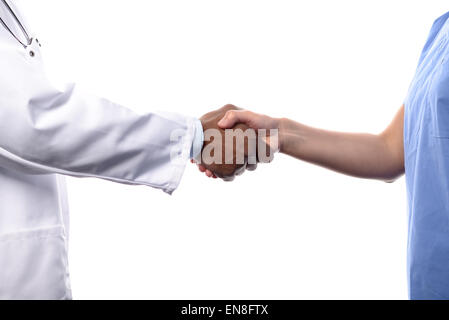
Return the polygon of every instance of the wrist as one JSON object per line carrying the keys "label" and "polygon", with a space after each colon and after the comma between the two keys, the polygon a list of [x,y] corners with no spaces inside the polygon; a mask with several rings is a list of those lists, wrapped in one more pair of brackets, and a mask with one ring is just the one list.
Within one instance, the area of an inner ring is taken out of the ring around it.
{"label": "wrist", "polygon": [[276,123],[276,127],[278,130],[278,142],[279,152],[284,153],[285,153],[287,141],[286,142],[287,138],[286,131],[288,119],[286,118],[277,118],[279,119],[275,119]]}

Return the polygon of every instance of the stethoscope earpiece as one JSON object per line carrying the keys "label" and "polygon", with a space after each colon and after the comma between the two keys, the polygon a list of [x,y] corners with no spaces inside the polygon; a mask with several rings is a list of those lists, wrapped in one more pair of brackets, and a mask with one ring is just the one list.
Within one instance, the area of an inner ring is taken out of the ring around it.
{"label": "stethoscope earpiece", "polygon": [[0,22],[13,37],[25,48],[27,48],[32,43],[33,39],[29,37],[29,36],[24,27],[20,21],[17,16],[9,5],[6,0],[1,0],[2,2],[15,20],[22,31],[26,39],[26,43],[20,40],[20,39],[11,29],[0,16]]}

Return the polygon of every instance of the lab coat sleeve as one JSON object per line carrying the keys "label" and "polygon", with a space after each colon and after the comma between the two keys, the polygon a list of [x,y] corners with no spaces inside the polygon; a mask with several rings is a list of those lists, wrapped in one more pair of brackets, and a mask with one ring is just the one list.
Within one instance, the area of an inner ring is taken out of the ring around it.
{"label": "lab coat sleeve", "polygon": [[27,171],[37,174],[55,173],[79,177],[95,177],[128,184],[140,184],[162,189],[169,194],[177,188],[190,152],[195,131],[195,119],[178,115],[150,113],[141,115],[119,105],[83,92],[74,85],[69,85],[65,90],[47,89],[35,92],[31,96],[20,92],[20,88],[3,93],[0,106],[0,166]]}

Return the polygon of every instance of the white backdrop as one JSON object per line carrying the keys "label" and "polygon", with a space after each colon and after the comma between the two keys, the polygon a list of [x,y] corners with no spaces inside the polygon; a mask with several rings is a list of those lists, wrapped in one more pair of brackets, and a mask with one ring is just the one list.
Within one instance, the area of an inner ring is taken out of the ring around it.
{"label": "white backdrop", "polygon": [[[49,70],[58,77],[79,83],[96,93],[142,113],[153,110],[171,111],[197,116],[228,103],[276,116],[288,117],[312,126],[345,131],[381,132],[401,105],[414,72],[418,57],[433,21],[449,9],[446,1],[379,0],[375,1],[198,0],[122,1],[100,0],[22,0],[26,15],[41,41]],[[230,183],[207,179],[189,164],[180,187],[172,196],[144,187],[132,187],[91,179],[69,179],[72,224],[71,231],[70,258],[73,294],[76,299],[110,298],[181,299],[366,299],[407,299],[406,272],[406,210],[404,177],[393,184],[349,178],[278,154],[273,164],[262,166]]]}

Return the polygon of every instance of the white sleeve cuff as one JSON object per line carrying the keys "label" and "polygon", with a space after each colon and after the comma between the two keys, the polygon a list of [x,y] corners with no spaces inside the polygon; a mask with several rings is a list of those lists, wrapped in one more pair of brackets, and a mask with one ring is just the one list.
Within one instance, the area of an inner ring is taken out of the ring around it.
{"label": "white sleeve cuff", "polygon": [[202,124],[200,120],[196,119],[195,120],[195,124],[194,122],[195,130],[194,136],[193,140],[190,153],[190,158],[193,159],[197,157],[201,152],[203,146],[204,140],[204,134]]}

